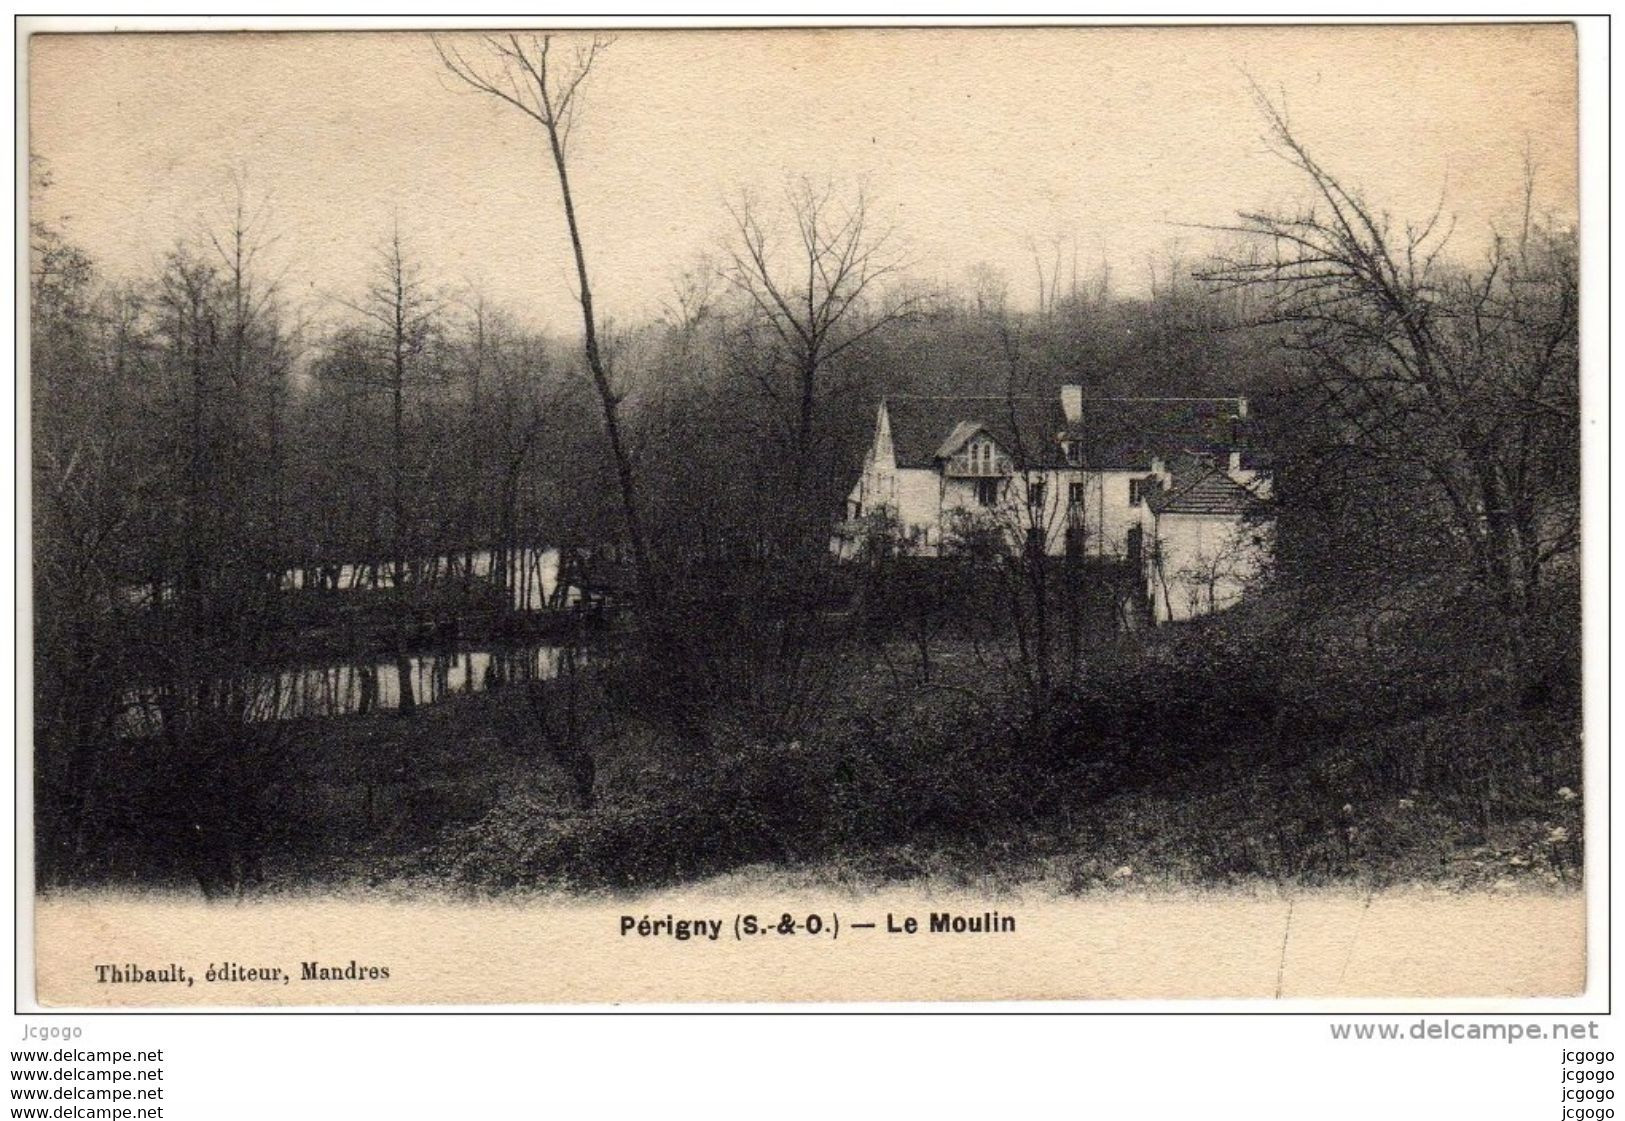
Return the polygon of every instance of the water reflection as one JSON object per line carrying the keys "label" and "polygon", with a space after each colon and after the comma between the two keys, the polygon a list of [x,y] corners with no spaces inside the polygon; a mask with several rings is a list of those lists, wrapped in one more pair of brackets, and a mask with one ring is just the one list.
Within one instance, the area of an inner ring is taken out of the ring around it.
{"label": "water reflection", "polygon": [[[248,720],[326,718],[399,709],[407,689],[415,705],[434,704],[456,696],[482,692],[499,684],[551,679],[557,675],[562,650],[554,646],[534,646],[499,650],[475,649],[393,658],[370,658],[364,661],[284,669],[250,676],[244,687]],[[127,692],[118,733],[129,737],[155,734],[162,722],[159,692],[149,688]]]}
{"label": "water reflection", "polygon": [[[451,584],[466,578],[489,580],[497,566],[504,567],[514,609],[522,611],[539,611],[551,606],[572,606],[580,599],[580,589],[567,586],[558,604],[552,601],[558,589],[561,558],[558,548],[515,548],[500,560],[488,549],[426,558],[411,566],[412,580],[419,585]],[[388,560],[368,563],[315,564],[287,569],[281,576],[282,591],[298,591],[308,587],[332,592],[386,589],[394,585],[394,569]],[[173,581],[129,586],[122,592],[132,606],[155,606],[173,603],[175,590]]]}
{"label": "water reflection", "polygon": [[[483,581],[492,577],[495,564],[505,564],[514,609],[533,612],[548,607],[558,587],[560,556],[558,548],[536,549],[512,549],[501,562],[488,549],[434,557],[417,563],[412,578],[418,585],[452,583],[469,576]],[[283,574],[282,589],[292,591],[311,586],[332,591],[344,591],[392,588],[395,575],[389,561],[374,563],[351,563],[290,568]],[[578,588],[566,588],[562,605],[569,606],[579,597]]]}

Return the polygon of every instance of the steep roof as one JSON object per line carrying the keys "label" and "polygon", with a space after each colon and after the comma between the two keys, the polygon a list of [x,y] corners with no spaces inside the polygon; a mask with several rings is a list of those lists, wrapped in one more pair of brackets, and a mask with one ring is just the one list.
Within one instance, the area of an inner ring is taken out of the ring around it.
{"label": "steep roof", "polygon": [[1084,399],[1080,422],[1069,427],[1069,435],[1081,444],[1084,465],[1096,469],[1149,467],[1152,457],[1170,458],[1180,453],[1219,454],[1244,442],[1244,422],[1237,419],[1238,398],[1164,398]]}
{"label": "steep roof", "polygon": [[1237,515],[1245,513],[1258,503],[1258,497],[1217,467],[1210,466],[1182,480],[1176,475],[1173,487],[1149,495],[1146,501],[1155,514],[1186,514]]}
{"label": "steep roof", "polygon": [[953,437],[963,436],[961,444],[978,430],[987,432],[1012,458],[1023,452],[1032,467],[1062,466],[1057,438],[1067,427],[1058,401],[1050,398],[961,397],[887,397],[886,404],[897,465],[906,468],[932,468]]}
{"label": "steep roof", "polygon": [[979,430],[987,432],[1012,458],[1024,452],[1030,467],[1066,467],[1058,441],[1063,436],[1078,442],[1084,466],[1093,469],[1148,470],[1153,456],[1170,457],[1180,453],[1217,454],[1242,443],[1244,422],[1237,420],[1238,398],[1085,398],[1079,423],[1068,425],[1058,398],[979,396],[887,397],[886,402],[898,467],[929,468],[954,451]]}
{"label": "steep roof", "polygon": [[951,457],[967,444],[974,436],[983,430],[983,426],[980,422],[968,421],[960,421],[936,450],[934,458],[941,459]]}

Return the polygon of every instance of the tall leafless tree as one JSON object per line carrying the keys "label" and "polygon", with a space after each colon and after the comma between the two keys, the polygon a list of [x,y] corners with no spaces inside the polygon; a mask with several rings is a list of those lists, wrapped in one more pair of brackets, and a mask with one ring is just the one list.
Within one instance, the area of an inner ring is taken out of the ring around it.
{"label": "tall leafless tree", "polygon": [[1405,474],[1416,497],[1465,549],[1471,570],[1508,621],[1513,677],[1521,671],[1524,623],[1546,565],[1575,547],[1578,537],[1578,401],[1576,252],[1573,233],[1534,219],[1529,189],[1520,230],[1510,236],[1497,234],[1477,269],[1450,262],[1445,253],[1452,229],[1439,208],[1425,221],[1399,225],[1312,156],[1292,129],[1285,110],[1255,90],[1273,150],[1307,179],[1314,201],[1298,211],[1244,213],[1228,231],[1246,236],[1257,250],[1228,257],[1199,275],[1220,288],[1262,293],[1260,319],[1289,327],[1288,344],[1300,351],[1317,407],[1337,433],[1333,452]]}
{"label": "tall leafless tree", "polygon": [[405,586],[420,548],[409,511],[408,394],[419,380],[416,364],[427,348],[441,309],[416,262],[411,259],[397,220],[387,237],[376,247],[373,273],[362,299],[339,301],[366,319],[375,354],[375,363],[358,375],[368,385],[386,394],[389,402],[388,502],[389,518],[388,545],[392,579],[396,586]]}
{"label": "tall leafless tree", "polygon": [[[367,320],[372,353],[361,368],[350,376],[387,397],[389,404],[389,445],[386,457],[388,528],[386,535],[391,588],[403,598],[417,594],[425,544],[409,488],[417,475],[409,445],[408,394],[428,377],[417,368],[438,326],[441,307],[409,253],[397,220],[386,238],[377,246],[372,276],[362,299],[340,302]],[[415,707],[407,649],[410,614],[404,610],[395,613],[395,659],[400,691],[399,709],[404,713]]]}
{"label": "tall leafless tree", "polygon": [[655,590],[652,562],[643,528],[634,470],[620,414],[622,395],[613,382],[600,334],[585,250],[569,175],[569,144],[579,105],[580,92],[598,58],[614,40],[598,35],[561,62],[555,53],[553,36],[482,36],[482,59],[471,59],[454,41],[436,36],[434,45],[445,68],[469,88],[513,106],[543,128],[558,184],[577,275],[577,297],[582,312],[584,357],[601,405],[606,438],[615,464],[628,543],[632,554],[640,598],[649,599]]}
{"label": "tall leafless tree", "polygon": [[596,35],[561,61],[552,36],[488,35],[481,38],[482,59],[472,59],[452,40],[436,37],[435,47],[444,68],[469,89],[494,98],[520,111],[542,128],[559,190],[574,261],[583,328],[583,354],[598,400],[617,481],[626,540],[632,563],[633,602],[637,608],[653,697],[663,718],[694,753],[709,748],[704,725],[704,704],[693,680],[685,626],[673,616],[665,583],[657,567],[645,531],[633,454],[620,410],[626,390],[615,383],[609,349],[595,307],[585,248],[570,176],[569,148],[584,85],[612,39]]}
{"label": "tall leafless tree", "polygon": [[783,411],[790,445],[790,494],[798,519],[807,518],[820,404],[836,361],[874,334],[914,313],[924,301],[920,293],[900,291],[891,285],[903,263],[890,230],[874,222],[869,198],[861,188],[849,198],[840,198],[834,186],[801,177],[786,186],[783,221],[774,221],[748,195],[730,208],[735,230],[721,271],[732,288],[743,296],[755,320],[767,327],[774,351],[751,362],[750,374]]}

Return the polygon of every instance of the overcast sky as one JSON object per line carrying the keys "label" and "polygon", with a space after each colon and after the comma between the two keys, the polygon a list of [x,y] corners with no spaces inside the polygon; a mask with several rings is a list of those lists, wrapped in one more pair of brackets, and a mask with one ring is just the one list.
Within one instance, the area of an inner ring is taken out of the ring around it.
{"label": "overcast sky", "polygon": [[[1143,290],[1148,265],[1177,240],[1192,254],[1208,242],[1180,224],[1227,222],[1238,209],[1277,206],[1302,198],[1301,183],[1264,147],[1246,76],[1285,96],[1296,131],[1323,162],[1397,217],[1426,217],[1443,196],[1463,252],[1483,242],[1490,220],[1516,215],[1525,147],[1538,163],[1541,205],[1567,218],[1575,214],[1575,43],[1569,28],[1463,27],[676,32],[623,32],[590,80],[574,145],[572,174],[600,304],[622,320],[657,313],[676,272],[726,233],[726,201],[743,189],[777,192],[789,172],[866,184],[923,279],[956,280],[981,260],[1007,272],[1018,304],[1032,303],[1030,240],[1075,235],[1086,267],[1107,257],[1123,290]],[[246,172],[253,197],[268,196],[290,291],[353,293],[369,250],[396,216],[430,275],[449,287],[472,281],[546,327],[570,330],[576,314],[557,186],[536,125],[508,107],[462,90],[444,73],[426,34],[277,34],[36,37],[30,59],[30,149],[47,160],[55,182],[40,209],[115,272],[142,268],[224,209],[234,168]]]}

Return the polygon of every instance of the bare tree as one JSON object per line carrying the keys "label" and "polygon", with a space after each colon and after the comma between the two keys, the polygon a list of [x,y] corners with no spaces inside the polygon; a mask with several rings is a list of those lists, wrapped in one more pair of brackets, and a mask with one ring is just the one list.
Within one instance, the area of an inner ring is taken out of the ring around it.
{"label": "bare tree", "polygon": [[420,546],[410,520],[407,490],[410,472],[406,410],[409,390],[421,379],[415,365],[427,349],[441,306],[423,278],[420,267],[409,257],[398,222],[378,246],[372,278],[362,299],[339,301],[370,321],[369,334],[376,352],[376,368],[359,372],[361,380],[389,396],[389,556],[394,584],[404,587]]}
{"label": "bare tree", "polygon": [[[67,240],[55,225],[36,219],[31,224],[31,312],[30,355],[32,473],[34,733],[40,878],[46,884],[82,861],[87,829],[91,826],[96,776],[113,733],[128,656],[120,637],[134,606],[121,589],[131,570],[150,558],[131,546],[141,524],[141,493],[158,469],[145,461],[133,418],[143,416],[129,387],[141,350],[138,300],[121,293],[104,294],[89,255]],[[42,162],[31,156],[35,208],[50,183]]]}
{"label": "bare tree", "polygon": [[[1076,681],[1083,664],[1086,583],[1081,565],[1084,513],[1069,491],[1074,475],[1062,469],[1061,448],[1033,408],[1042,401],[1031,392],[1034,373],[1018,329],[1007,321],[996,322],[997,343],[1006,372],[998,448],[983,470],[991,473],[992,497],[976,508],[961,507],[951,512],[944,533],[944,554],[969,567],[961,586],[974,594],[977,585],[992,579],[993,602],[983,602],[963,613],[984,624],[997,619],[993,647],[1004,669],[1021,691],[1024,711],[1035,727],[1045,721],[1062,690]],[[1064,548],[1065,557],[1053,555],[1057,546]]]}
{"label": "bare tree", "polygon": [[974,312],[979,317],[1001,318],[1007,310],[1010,284],[1007,276],[1003,271],[985,261],[980,261],[969,268],[966,279]]}
{"label": "bare tree", "polygon": [[243,425],[263,428],[250,438],[263,441],[266,453],[258,468],[264,479],[258,488],[265,501],[246,505],[257,508],[253,521],[259,551],[276,560],[273,570],[261,575],[269,581],[278,581],[285,561],[283,539],[287,484],[286,471],[287,446],[286,420],[290,397],[290,377],[298,350],[280,299],[281,275],[267,272],[264,258],[279,240],[270,230],[269,203],[264,197],[251,204],[245,179],[234,174],[230,204],[223,227],[209,230],[206,236],[219,261],[228,346],[227,373],[243,404]]}
{"label": "bare tree", "polygon": [[833,363],[864,340],[913,313],[923,302],[919,292],[884,291],[902,268],[890,230],[874,225],[867,196],[861,189],[850,199],[839,198],[833,185],[819,185],[804,177],[793,180],[785,189],[785,231],[747,196],[729,208],[736,231],[721,271],[731,287],[745,298],[754,319],[765,326],[774,342],[773,352],[754,364],[750,372],[767,395],[782,406],[790,445],[792,499],[805,517],[817,435],[818,411]]}
{"label": "bare tree", "polygon": [[650,600],[655,588],[652,563],[643,529],[634,471],[619,411],[622,395],[615,387],[600,337],[586,257],[569,176],[568,148],[578,109],[580,92],[598,58],[614,40],[596,35],[561,65],[553,52],[553,36],[482,36],[484,59],[472,61],[455,43],[437,36],[434,45],[445,68],[470,89],[495,98],[519,110],[543,128],[558,183],[577,274],[577,295],[582,314],[584,355],[601,407],[606,435],[615,464],[625,526],[641,600]]}
{"label": "bare tree", "polygon": [[508,35],[481,37],[483,58],[476,63],[453,42],[437,37],[435,43],[441,62],[452,75],[469,88],[511,106],[542,127],[558,184],[577,275],[577,296],[582,315],[584,356],[598,400],[617,480],[623,524],[632,564],[633,595],[649,672],[645,682],[662,717],[694,754],[708,750],[702,693],[695,686],[685,627],[674,617],[645,532],[634,463],[620,408],[626,390],[616,385],[610,355],[594,305],[590,275],[569,173],[569,142],[577,118],[582,88],[612,39],[597,35],[561,63],[555,54],[553,37]]}
{"label": "bare tree", "polygon": [[[1075,588],[1062,588],[1060,597],[1055,594],[1050,547],[1058,532],[1064,533],[1071,508],[1064,495],[1049,493],[1045,468],[1054,466],[1057,449],[1031,445],[1029,437],[1043,438],[1045,434],[1028,432],[1016,404],[1028,384],[1019,339],[1007,323],[999,323],[1000,343],[1006,366],[1005,406],[1012,443],[1012,485],[998,510],[1010,548],[1005,559],[1009,575],[1010,611],[1020,653],[1018,667],[1027,687],[1034,719],[1042,719],[1052,701],[1055,683],[1055,631],[1063,613],[1057,610],[1057,597],[1068,610],[1066,623],[1075,621],[1069,610],[1075,606]],[[1079,651],[1077,627],[1068,625],[1062,631],[1068,636],[1066,678],[1076,675]],[[1069,566],[1064,572],[1073,575],[1076,568]]]}
{"label": "bare tree", "polygon": [[1466,551],[1469,567],[1508,621],[1512,678],[1520,674],[1528,603],[1548,562],[1575,547],[1578,535],[1578,455],[1577,276],[1573,233],[1534,220],[1527,200],[1519,233],[1495,237],[1479,269],[1454,268],[1443,255],[1452,230],[1439,208],[1423,222],[1398,225],[1316,160],[1293,132],[1284,110],[1255,90],[1274,150],[1309,181],[1314,203],[1291,213],[1244,213],[1229,232],[1246,235],[1261,251],[1230,256],[1199,275],[1223,290],[1250,289],[1262,294],[1260,319],[1290,327],[1289,344],[1299,351],[1313,391],[1312,406],[1328,419],[1335,437],[1329,453],[1379,465],[1411,493]]}
{"label": "bare tree", "polygon": [[1045,249],[1035,237],[1028,237],[1028,248],[1033,261],[1036,280],[1037,311],[1040,318],[1052,316],[1065,304],[1076,304],[1080,298],[1079,265],[1080,246],[1076,235],[1057,231],[1051,235],[1048,246],[1049,260],[1045,260]]}
{"label": "bare tree", "polygon": [[[425,545],[408,487],[419,474],[414,468],[407,418],[408,393],[429,377],[418,366],[438,326],[441,307],[407,251],[398,221],[377,248],[373,275],[362,299],[339,301],[369,321],[367,334],[372,352],[360,368],[349,372],[351,378],[370,390],[383,392],[389,403],[389,446],[386,459],[388,528],[386,535],[391,588],[402,598],[418,595]],[[407,648],[410,619],[406,610],[394,613],[395,658],[400,690],[399,711],[410,712],[415,706]]]}
{"label": "bare tree", "polygon": [[703,255],[690,266],[680,269],[671,277],[669,297],[661,303],[664,321],[679,332],[682,339],[686,341],[716,313],[718,269],[708,256]]}
{"label": "bare tree", "polygon": [[126,717],[137,707],[153,713],[157,744],[150,763],[154,782],[169,800],[168,841],[187,861],[207,896],[228,890],[240,893],[256,877],[268,825],[263,798],[286,746],[277,729],[253,723],[271,685],[258,670],[272,643],[283,549],[273,530],[281,483],[277,470],[292,344],[274,299],[274,285],[254,263],[258,234],[239,210],[224,232],[205,236],[218,255],[183,244],[169,255],[151,285],[155,298],[138,303],[122,298],[110,307],[111,385],[129,391],[121,424],[145,449],[160,486],[120,480],[130,500],[157,509],[130,522],[124,547],[149,576],[146,606],[119,638],[132,665],[119,704]]}

